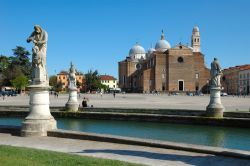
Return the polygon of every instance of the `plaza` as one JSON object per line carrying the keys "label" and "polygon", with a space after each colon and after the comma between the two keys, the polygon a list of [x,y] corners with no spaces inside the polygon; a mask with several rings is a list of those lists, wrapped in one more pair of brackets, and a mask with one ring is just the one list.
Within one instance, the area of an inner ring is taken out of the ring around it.
{"label": "plaza", "polygon": [[[209,95],[199,96],[174,95],[169,96],[168,94],[135,94],[137,93],[127,94],[117,93],[114,99],[113,94],[97,94],[82,94],[78,95],[78,101],[80,105],[84,97],[88,99],[88,105],[90,108],[92,104],[92,106],[98,108],[133,108],[156,109],[176,109],[199,110],[203,110],[205,111],[210,99]],[[225,107],[225,111],[249,111],[250,107],[250,96],[243,97],[245,96],[225,96],[221,97],[222,103]],[[0,99],[0,105],[26,106],[30,105],[29,104],[29,97],[26,93],[22,95],[19,95],[15,97],[5,97],[5,100]],[[50,95],[50,106],[58,106],[63,108],[68,99],[68,94],[59,94],[58,98],[53,95]]]}
{"label": "plaza", "polygon": [[[64,160],[71,154],[81,159],[95,157],[87,160],[100,161],[101,158],[127,165],[129,161],[132,164],[150,165],[150,166],[210,166],[211,165],[225,166],[250,166],[250,64],[248,46],[250,36],[248,17],[250,2],[219,1],[215,3],[210,1],[203,2],[187,1],[179,2],[158,0],[158,1],[61,1],[60,3],[46,0],[41,3],[23,1],[3,1],[1,4],[4,23],[0,32],[0,165],[22,165],[22,160],[26,160],[26,165],[56,165],[56,160],[61,162],[59,165],[87,165],[86,160],[79,164],[78,161]],[[34,149],[46,150],[51,152],[38,153],[37,157],[31,155]],[[52,151],[65,153],[65,156],[59,154],[59,159],[52,155]],[[96,165],[110,166],[110,164],[96,164]],[[50,163],[44,164],[48,157]],[[70,161],[78,162],[76,164],[70,164]],[[34,11],[36,14],[29,14]],[[13,164],[8,164],[10,160]]]}

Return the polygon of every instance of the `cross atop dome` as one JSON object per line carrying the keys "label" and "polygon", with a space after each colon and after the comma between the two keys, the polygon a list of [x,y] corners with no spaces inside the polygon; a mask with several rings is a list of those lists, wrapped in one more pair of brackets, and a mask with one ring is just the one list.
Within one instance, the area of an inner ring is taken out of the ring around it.
{"label": "cross atop dome", "polygon": [[162,28],[161,40],[164,40],[165,38],[163,29]]}

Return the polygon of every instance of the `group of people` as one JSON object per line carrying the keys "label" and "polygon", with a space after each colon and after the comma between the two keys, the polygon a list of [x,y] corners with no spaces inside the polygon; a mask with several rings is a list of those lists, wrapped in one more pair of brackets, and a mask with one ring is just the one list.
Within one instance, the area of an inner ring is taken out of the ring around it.
{"label": "group of people", "polygon": [[55,91],[51,91],[50,94],[50,95],[54,95],[55,98],[58,98],[59,94],[59,93]]}

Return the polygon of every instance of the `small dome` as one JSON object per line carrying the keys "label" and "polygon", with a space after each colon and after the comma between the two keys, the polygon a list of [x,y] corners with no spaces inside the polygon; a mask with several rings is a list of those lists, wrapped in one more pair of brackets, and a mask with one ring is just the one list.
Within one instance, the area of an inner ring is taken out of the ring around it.
{"label": "small dome", "polygon": [[136,43],[130,50],[129,52],[129,56],[132,57],[133,57],[137,54],[143,54],[144,57],[145,55],[145,50],[141,45],[140,47],[139,43]]}
{"label": "small dome", "polygon": [[170,48],[171,48],[171,47],[168,41],[166,41],[164,35],[163,31],[162,30],[161,39],[156,43],[155,48],[158,52],[159,51],[164,52]]}
{"label": "small dome", "polygon": [[199,28],[200,27],[196,26],[193,28],[193,32],[199,32]]}
{"label": "small dome", "polygon": [[157,50],[155,50],[155,49],[151,47],[151,48],[148,49],[148,53],[152,53]]}

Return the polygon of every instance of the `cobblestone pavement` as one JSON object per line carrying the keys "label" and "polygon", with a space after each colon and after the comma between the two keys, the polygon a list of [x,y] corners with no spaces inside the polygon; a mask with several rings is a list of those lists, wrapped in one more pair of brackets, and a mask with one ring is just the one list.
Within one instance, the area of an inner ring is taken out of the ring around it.
{"label": "cobblestone pavement", "polygon": [[[205,110],[209,102],[209,96],[184,96],[180,95],[174,96],[169,96],[166,94],[155,95],[151,94],[116,94],[115,99],[112,94],[102,94],[102,98],[100,94],[81,94],[78,100],[80,104],[81,100],[82,102],[83,97],[89,98],[88,105],[93,105],[94,107],[113,108],[147,108],[178,109],[186,109],[201,110]],[[222,103],[227,111],[238,111],[236,110],[245,111],[250,111],[250,96],[244,97],[240,97],[227,96],[221,97]],[[6,97],[4,101],[1,97],[0,99],[0,105],[29,105],[29,96],[27,95],[18,96],[16,97]],[[50,100],[51,106],[64,106],[68,99],[68,94],[59,94],[59,97],[57,98],[52,95],[50,96]]]}
{"label": "cobblestone pavement", "polygon": [[68,153],[73,154],[96,157],[119,160],[135,163],[156,166],[189,166],[193,165],[198,166],[250,166],[250,161],[236,158],[232,158],[212,155],[208,154],[197,153],[182,151],[166,149],[156,148],[141,146],[127,145],[112,143],[101,142],[82,140],[66,139],[62,138],[48,137],[22,137],[14,136],[7,134],[0,133],[0,145],[8,145],[22,147],[27,147],[32,148],[49,150]]}

